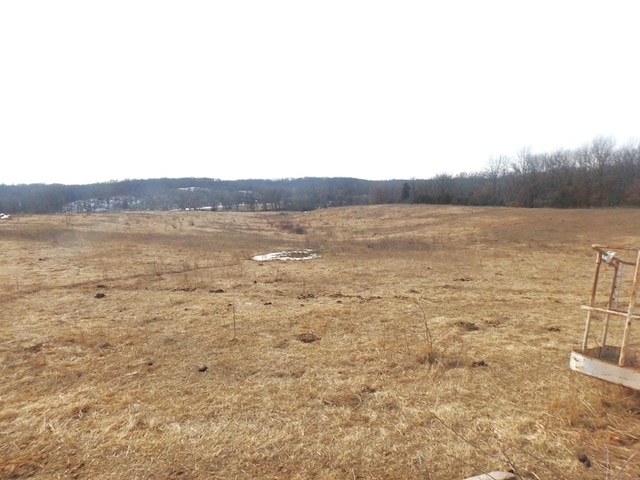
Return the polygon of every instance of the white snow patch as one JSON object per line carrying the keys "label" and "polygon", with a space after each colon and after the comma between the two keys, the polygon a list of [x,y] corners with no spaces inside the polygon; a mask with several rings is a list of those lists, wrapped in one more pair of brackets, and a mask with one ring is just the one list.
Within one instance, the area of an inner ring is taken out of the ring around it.
{"label": "white snow patch", "polygon": [[310,249],[303,249],[301,250],[289,250],[258,255],[251,257],[252,260],[259,261],[284,260],[309,260],[321,257],[316,252]]}

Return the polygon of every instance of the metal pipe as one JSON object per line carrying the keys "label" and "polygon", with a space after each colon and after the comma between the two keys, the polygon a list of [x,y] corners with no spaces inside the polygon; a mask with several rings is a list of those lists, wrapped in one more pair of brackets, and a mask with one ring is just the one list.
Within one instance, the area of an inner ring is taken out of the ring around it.
{"label": "metal pipe", "polygon": [[[614,275],[611,287],[608,304],[608,310],[615,310],[617,307],[617,303],[619,295],[619,291],[621,282],[622,266],[619,262],[614,262]],[[606,313],[604,318],[601,345],[602,349],[606,348],[606,343],[608,332],[610,314]]]}
{"label": "metal pipe", "polygon": [[[602,254],[599,250],[596,255],[596,267],[595,272],[592,283],[591,295],[589,303],[590,308],[594,306],[599,274],[600,267],[602,262]],[[587,314],[584,336],[582,346],[582,352],[584,353],[586,350],[591,321],[592,310],[589,310]]]}
{"label": "metal pipe", "polygon": [[625,325],[621,348],[620,352],[619,363],[620,366],[625,366],[627,351],[627,347],[629,339],[632,320],[634,315],[633,314],[635,307],[638,286],[638,282],[640,275],[640,251],[638,251],[636,262],[636,268],[634,274],[633,282],[628,309],[626,317]]}

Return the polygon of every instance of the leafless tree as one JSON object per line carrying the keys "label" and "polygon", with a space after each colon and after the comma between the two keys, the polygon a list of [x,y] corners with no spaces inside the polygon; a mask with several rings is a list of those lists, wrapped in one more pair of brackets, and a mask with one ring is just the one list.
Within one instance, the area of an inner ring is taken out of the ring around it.
{"label": "leafless tree", "polygon": [[502,155],[495,157],[493,156],[489,158],[484,173],[485,177],[490,181],[490,192],[488,200],[490,204],[501,204],[503,200],[501,192],[501,181],[507,174],[509,166],[509,160],[507,156]]}

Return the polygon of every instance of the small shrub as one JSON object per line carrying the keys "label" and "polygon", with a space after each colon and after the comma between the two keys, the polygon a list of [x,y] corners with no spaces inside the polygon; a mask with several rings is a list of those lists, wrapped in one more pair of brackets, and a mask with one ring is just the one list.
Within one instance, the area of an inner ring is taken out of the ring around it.
{"label": "small shrub", "polygon": [[280,222],[279,229],[286,232],[298,234],[302,235],[308,233],[305,227],[299,224],[287,221]]}

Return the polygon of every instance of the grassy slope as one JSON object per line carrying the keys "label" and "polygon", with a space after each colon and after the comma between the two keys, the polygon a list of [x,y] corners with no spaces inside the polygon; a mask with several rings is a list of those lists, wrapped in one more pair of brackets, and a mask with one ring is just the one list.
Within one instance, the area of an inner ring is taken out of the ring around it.
{"label": "grassy slope", "polygon": [[[640,434],[640,399],[633,393],[568,371],[568,351],[582,339],[583,313],[577,307],[587,301],[593,265],[592,243],[640,243],[636,210],[533,210],[416,206],[381,206],[322,210],[305,214],[157,213],[18,217],[0,225],[0,296],[3,308],[0,320],[0,478],[403,478],[457,479],[483,472],[515,466],[522,478],[612,478],[635,451]],[[314,247],[323,257],[307,262],[253,262],[250,256],[293,247]],[[617,478],[635,478],[640,462],[633,458]],[[310,332],[321,339],[305,344],[295,336]],[[593,464],[588,470],[576,457],[586,453]]]}

